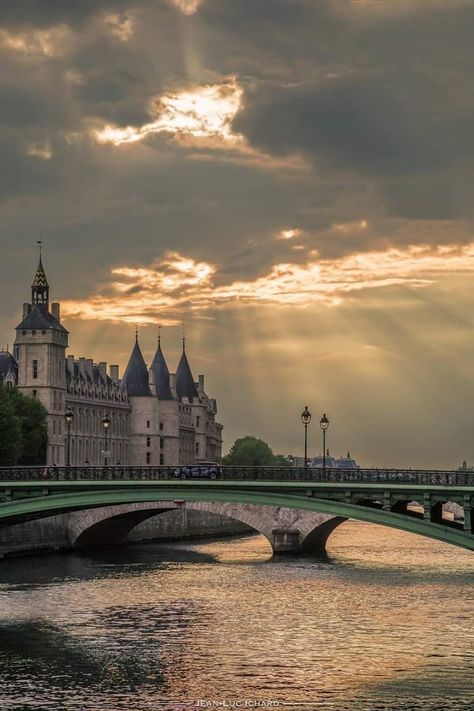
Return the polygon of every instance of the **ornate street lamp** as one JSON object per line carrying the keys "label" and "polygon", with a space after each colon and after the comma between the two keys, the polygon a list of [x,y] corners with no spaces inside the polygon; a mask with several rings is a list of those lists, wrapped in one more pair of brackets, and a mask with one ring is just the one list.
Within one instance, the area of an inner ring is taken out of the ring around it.
{"label": "ornate street lamp", "polygon": [[111,423],[111,420],[106,413],[102,420],[102,424],[104,431],[105,442],[104,459],[104,463],[106,467],[108,463],[108,454],[109,456],[108,447],[108,430]]}
{"label": "ornate street lamp", "polygon": [[326,465],[326,432],[329,426],[329,420],[326,414],[324,413],[320,420],[320,426],[322,431],[323,437],[323,470],[325,473]]}
{"label": "ornate street lamp", "polygon": [[301,415],[301,419],[303,423],[304,427],[304,467],[306,471],[308,467],[307,446],[307,429],[309,424],[311,420],[311,413],[306,405],[305,408]]}
{"label": "ornate street lamp", "polygon": [[73,423],[74,413],[70,407],[65,411],[65,419],[67,430],[67,437],[66,460],[66,466],[70,467],[70,449],[71,429],[72,421]]}

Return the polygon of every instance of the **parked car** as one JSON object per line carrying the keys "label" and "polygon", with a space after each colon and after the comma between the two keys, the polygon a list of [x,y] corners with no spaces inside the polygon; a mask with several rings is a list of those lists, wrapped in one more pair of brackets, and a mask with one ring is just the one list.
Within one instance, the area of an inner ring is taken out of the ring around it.
{"label": "parked car", "polygon": [[214,480],[221,476],[220,466],[213,462],[199,462],[193,464],[180,466],[175,471],[175,478],[186,479],[199,479],[201,478]]}

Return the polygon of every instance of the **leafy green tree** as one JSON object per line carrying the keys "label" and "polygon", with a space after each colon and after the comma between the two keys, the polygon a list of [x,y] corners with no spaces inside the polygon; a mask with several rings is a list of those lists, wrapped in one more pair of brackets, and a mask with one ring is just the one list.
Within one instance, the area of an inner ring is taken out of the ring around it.
{"label": "leafy green tree", "polygon": [[275,466],[282,467],[291,467],[292,465],[288,458],[283,455],[276,455],[275,458]]}
{"label": "leafy green tree", "polygon": [[236,440],[231,448],[229,453],[223,459],[223,464],[227,466],[288,466],[287,460],[280,455],[275,456],[269,445],[262,440],[252,436],[246,436]]}
{"label": "leafy green tree", "polygon": [[7,466],[16,464],[21,452],[22,440],[21,426],[19,418],[15,413],[14,405],[9,396],[6,389],[0,385],[0,465]]}
{"label": "leafy green tree", "polygon": [[40,464],[45,463],[46,459],[47,433],[47,411],[41,402],[37,399],[25,396],[16,389],[12,389],[7,391],[21,426],[21,446],[18,464]]}

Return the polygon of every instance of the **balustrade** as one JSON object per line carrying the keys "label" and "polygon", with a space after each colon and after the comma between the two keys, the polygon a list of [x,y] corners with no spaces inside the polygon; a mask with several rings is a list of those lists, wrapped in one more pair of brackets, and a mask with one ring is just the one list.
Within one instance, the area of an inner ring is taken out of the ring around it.
{"label": "balustrade", "polygon": [[[382,469],[312,469],[276,467],[221,467],[219,479],[239,481],[303,481],[323,483],[381,483],[442,486],[474,486],[474,472],[464,471]],[[0,481],[76,481],[87,480],[100,481],[176,480],[179,476],[180,468],[167,466],[136,467],[132,466],[95,466],[41,467],[0,467]]]}

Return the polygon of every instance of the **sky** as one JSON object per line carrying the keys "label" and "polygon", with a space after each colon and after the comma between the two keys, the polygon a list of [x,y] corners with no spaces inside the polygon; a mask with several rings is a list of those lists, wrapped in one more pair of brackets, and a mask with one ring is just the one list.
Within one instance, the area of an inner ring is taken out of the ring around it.
{"label": "sky", "polygon": [[159,325],[170,371],[177,367],[184,321],[189,359],[195,376],[206,373],[206,390],[217,399],[227,450],[236,438],[250,433],[265,439],[276,452],[302,454],[303,432],[300,414],[306,404],[314,415],[309,430],[310,454],[321,451],[320,415],[325,411],[331,419],[327,439],[331,453],[339,457],[349,450],[362,466],[453,467],[474,460],[474,168],[473,0],[75,0],[18,0],[0,3],[0,280],[1,286],[0,345],[11,344],[37,263],[36,241],[41,238],[53,298],[61,300],[64,323],[71,333],[69,353],[126,365],[137,325],[145,358],[151,363]]}

